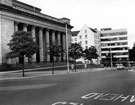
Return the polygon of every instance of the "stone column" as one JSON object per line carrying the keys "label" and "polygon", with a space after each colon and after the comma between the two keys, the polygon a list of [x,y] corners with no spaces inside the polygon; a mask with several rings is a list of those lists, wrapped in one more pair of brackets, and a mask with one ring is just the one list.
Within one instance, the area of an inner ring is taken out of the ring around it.
{"label": "stone column", "polygon": [[[14,24],[14,32],[18,31],[18,24],[20,23],[15,21]],[[14,63],[19,63],[19,58],[17,57],[13,59],[10,61]]]}
{"label": "stone column", "polygon": [[27,26],[29,25],[25,24],[24,24],[23,28],[24,29],[22,30],[27,32]]}
{"label": "stone column", "polygon": [[[36,41],[36,37],[35,30],[35,26],[32,26],[32,38],[34,38],[35,43]],[[35,53],[32,57],[32,61],[35,62],[36,62],[36,55]]]}
{"label": "stone column", "polygon": [[[26,31],[27,33],[27,26],[29,25],[25,24],[23,26],[23,31]],[[28,61],[29,57],[27,60],[27,57],[25,57],[24,60],[24,62],[28,62],[29,60]]]}
{"label": "stone column", "polygon": [[48,53],[48,49],[50,46],[49,31],[50,30],[46,29],[46,61],[49,62],[50,60],[50,55]]}
{"label": "stone column", "polygon": [[14,32],[18,31],[18,25],[19,23],[15,21],[14,24]]}
{"label": "stone column", "polygon": [[[62,42],[63,46],[63,50],[66,51],[66,34],[64,32],[62,35],[62,39],[63,41]],[[64,60],[66,60],[66,54],[64,54],[63,59]]]}
{"label": "stone column", "polygon": [[56,41],[55,38],[56,40],[55,35],[55,31],[52,31],[52,44],[55,45],[56,43]]}
{"label": "stone column", "polygon": [[43,62],[44,58],[44,57],[43,54],[44,56],[43,52],[44,54],[43,49],[43,29],[41,27],[39,30],[39,40],[40,52],[40,61]]}
{"label": "stone column", "polygon": [[[52,45],[56,45],[56,40],[55,31],[52,31]],[[56,57],[54,57],[54,61],[56,61]]]}
{"label": "stone column", "polygon": [[[57,41],[59,46],[61,46],[61,39],[60,32],[58,32],[57,35]],[[61,61],[61,55],[58,59],[58,61]]]}

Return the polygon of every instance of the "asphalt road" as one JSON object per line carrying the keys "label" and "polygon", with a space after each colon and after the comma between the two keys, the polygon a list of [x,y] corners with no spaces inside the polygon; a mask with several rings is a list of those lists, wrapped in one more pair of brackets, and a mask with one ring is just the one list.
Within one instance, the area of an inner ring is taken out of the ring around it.
{"label": "asphalt road", "polygon": [[30,79],[16,80],[0,81],[0,105],[135,105],[135,72],[129,71],[100,71],[98,72],[89,72],[77,73],[60,75],[50,76],[43,77]]}

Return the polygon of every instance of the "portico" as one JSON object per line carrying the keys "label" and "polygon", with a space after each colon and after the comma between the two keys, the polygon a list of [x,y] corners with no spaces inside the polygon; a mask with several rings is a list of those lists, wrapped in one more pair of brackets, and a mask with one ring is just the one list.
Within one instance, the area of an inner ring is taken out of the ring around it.
{"label": "portico", "polygon": [[[38,52],[32,57],[32,62],[47,62],[51,61],[51,58],[49,54],[48,53],[48,49],[51,43],[56,44],[61,46],[64,51],[66,48],[66,29],[64,20],[68,22],[68,39],[72,38],[71,37],[71,29],[73,28],[70,24],[70,20],[66,18],[64,18],[58,19],[41,13],[39,8],[34,7],[24,3],[14,0],[8,0],[11,1],[13,2],[9,4],[11,5],[5,4],[0,2],[0,20],[1,26],[0,30],[2,34],[1,35],[1,39],[0,39],[5,47],[4,49],[4,53],[2,50],[2,54],[1,53],[2,59],[0,60],[0,64],[1,63],[5,62],[5,55],[9,50],[8,46],[6,46],[9,42],[13,33],[17,31],[24,31],[31,32],[31,34],[34,39],[39,46],[40,48]],[[61,54],[62,55],[58,58],[56,58],[57,61],[61,61],[66,60],[66,59],[65,55]],[[10,24],[9,27],[3,27],[7,24]],[[29,61],[27,57],[24,62],[28,62]],[[2,41],[3,39],[7,39],[6,41]],[[1,48],[3,51],[3,46],[0,46]],[[14,62],[18,62],[17,58]],[[6,31],[10,30],[9,31],[9,32]],[[35,8],[34,10],[32,9]],[[69,42],[70,44],[70,39]],[[6,3],[8,3],[7,1]]]}

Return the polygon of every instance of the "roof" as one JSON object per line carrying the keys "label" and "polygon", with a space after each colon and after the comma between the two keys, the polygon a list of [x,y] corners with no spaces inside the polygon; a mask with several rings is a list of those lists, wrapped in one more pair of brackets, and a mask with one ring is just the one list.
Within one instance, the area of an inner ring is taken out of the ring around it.
{"label": "roof", "polygon": [[97,29],[95,29],[97,28],[93,29],[89,27],[89,29],[95,33],[97,32]]}
{"label": "roof", "polygon": [[72,31],[72,36],[77,36],[77,34],[81,31]]}

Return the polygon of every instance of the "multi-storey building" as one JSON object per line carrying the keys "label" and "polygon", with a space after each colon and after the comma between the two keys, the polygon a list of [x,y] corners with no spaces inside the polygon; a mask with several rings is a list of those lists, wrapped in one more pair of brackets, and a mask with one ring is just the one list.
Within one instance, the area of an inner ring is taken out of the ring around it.
{"label": "multi-storey building", "polygon": [[89,27],[86,25],[84,25],[80,31],[73,31],[72,34],[72,41],[70,42],[75,43],[79,43],[82,47],[84,49],[89,48],[91,46],[95,46],[98,52],[99,57],[98,60],[94,60],[96,61],[94,62],[99,64],[100,62],[100,55],[101,55],[100,51],[101,53],[100,48],[100,33],[97,29],[93,29]]}
{"label": "multi-storey building", "polygon": [[[127,64],[128,60],[128,42],[127,29],[117,29],[113,30],[110,28],[103,28],[105,29],[101,29],[101,57],[103,61],[106,57],[108,53],[110,56],[110,62],[108,62],[113,64],[116,63],[121,63],[125,65]],[[116,58],[116,59],[115,63],[112,59],[113,58],[111,57]]]}
{"label": "multi-storey building", "polygon": [[[73,28],[70,24],[70,19],[64,18],[59,19],[45,14],[41,13],[41,9],[24,3],[16,0],[0,0],[0,63],[6,62],[5,56],[6,58],[6,53],[10,51],[8,46],[7,45],[11,39],[11,36],[14,32],[19,31],[28,31],[32,33],[32,37],[35,38],[36,38],[37,44],[38,44],[40,48],[38,52],[33,56],[33,62],[37,62],[50,61],[51,58],[47,51],[47,47],[48,48],[50,43],[55,43],[62,46],[63,49],[66,49],[66,27],[67,25],[67,30],[69,42],[67,43],[71,43],[71,29]],[[66,58],[62,55],[57,60],[61,61],[62,60]],[[12,59],[13,61],[11,62],[18,62],[18,59]]]}

